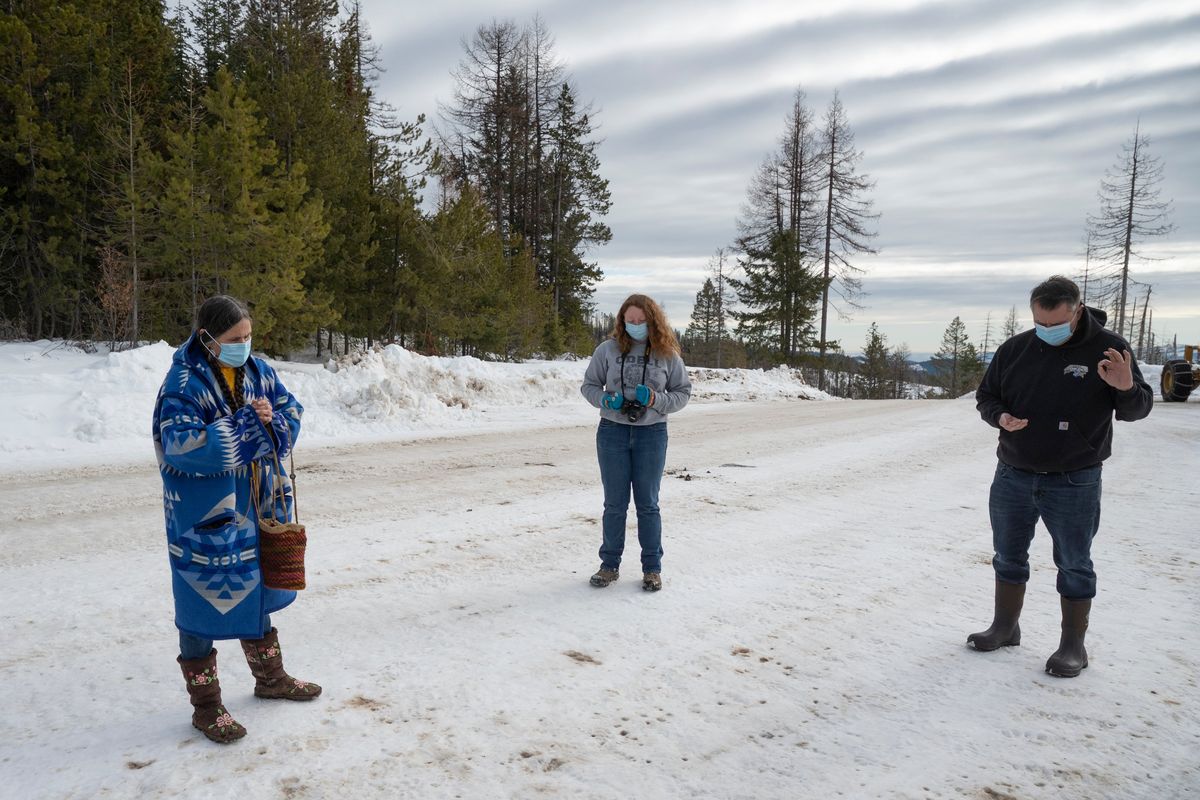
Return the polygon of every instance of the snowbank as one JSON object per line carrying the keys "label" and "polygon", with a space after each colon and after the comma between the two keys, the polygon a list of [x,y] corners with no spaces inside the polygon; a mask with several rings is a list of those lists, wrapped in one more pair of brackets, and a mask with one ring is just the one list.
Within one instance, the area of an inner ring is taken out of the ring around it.
{"label": "snowbank", "polygon": [[[452,358],[424,357],[394,345],[325,365],[272,361],[286,385],[305,406],[305,440],[313,444],[335,444],[433,435],[448,430],[501,426],[514,429],[585,421],[595,414],[578,392],[587,360],[571,360],[495,363],[468,357]],[[66,463],[142,460],[153,457],[149,428],[155,397],[175,348],[163,342],[117,353],[88,353],[62,342],[0,343],[0,450],[1,470],[27,469]],[[806,384],[798,371],[781,367],[770,371],[691,369],[696,402],[832,398]]]}

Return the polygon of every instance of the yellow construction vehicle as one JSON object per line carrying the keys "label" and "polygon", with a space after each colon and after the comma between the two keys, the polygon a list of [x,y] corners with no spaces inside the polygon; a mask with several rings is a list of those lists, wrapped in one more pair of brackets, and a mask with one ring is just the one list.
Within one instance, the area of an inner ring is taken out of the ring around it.
{"label": "yellow construction vehicle", "polygon": [[1184,359],[1175,359],[1166,361],[1163,367],[1160,384],[1161,394],[1164,401],[1171,402],[1183,402],[1187,400],[1190,394],[1200,381],[1200,366],[1196,362],[1196,357],[1200,350],[1200,346],[1188,345],[1184,347]]}

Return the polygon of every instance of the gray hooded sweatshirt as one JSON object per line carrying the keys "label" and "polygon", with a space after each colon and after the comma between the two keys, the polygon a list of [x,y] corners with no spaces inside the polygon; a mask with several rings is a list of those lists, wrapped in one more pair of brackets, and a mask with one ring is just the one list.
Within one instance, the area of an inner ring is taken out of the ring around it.
{"label": "gray hooded sweatshirt", "polygon": [[[597,347],[587,368],[581,390],[588,402],[601,410],[601,417],[621,424],[651,425],[666,421],[667,415],[683,408],[690,401],[691,385],[682,358],[677,355],[664,358],[652,353],[647,363],[646,355],[647,343],[635,343],[628,354],[623,357],[616,339],[607,339]],[[619,392],[630,401],[634,399],[636,386],[642,382],[656,393],[653,404],[637,423],[632,423],[621,413],[602,407],[601,402],[607,393]]]}

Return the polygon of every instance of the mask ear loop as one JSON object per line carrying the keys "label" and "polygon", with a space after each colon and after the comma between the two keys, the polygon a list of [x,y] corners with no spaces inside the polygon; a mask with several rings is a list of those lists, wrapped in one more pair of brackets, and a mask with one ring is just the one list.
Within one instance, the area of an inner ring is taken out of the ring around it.
{"label": "mask ear loop", "polygon": [[205,335],[215,345],[219,346],[219,342],[210,333],[205,330],[198,331],[198,334],[202,347],[215,359],[219,357],[212,350],[204,340]]}

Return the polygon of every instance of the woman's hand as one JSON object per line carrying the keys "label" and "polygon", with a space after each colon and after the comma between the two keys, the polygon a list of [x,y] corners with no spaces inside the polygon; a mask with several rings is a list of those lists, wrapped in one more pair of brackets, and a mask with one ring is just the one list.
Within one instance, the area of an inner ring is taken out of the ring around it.
{"label": "woman's hand", "polygon": [[273,413],[270,401],[265,398],[258,398],[251,401],[251,405],[261,422],[265,425],[270,425],[273,417]]}
{"label": "woman's hand", "polygon": [[646,385],[640,384],[636,387],[636,399],[639,404],[649,407],[653,406],[655,398],[655,392]]}

